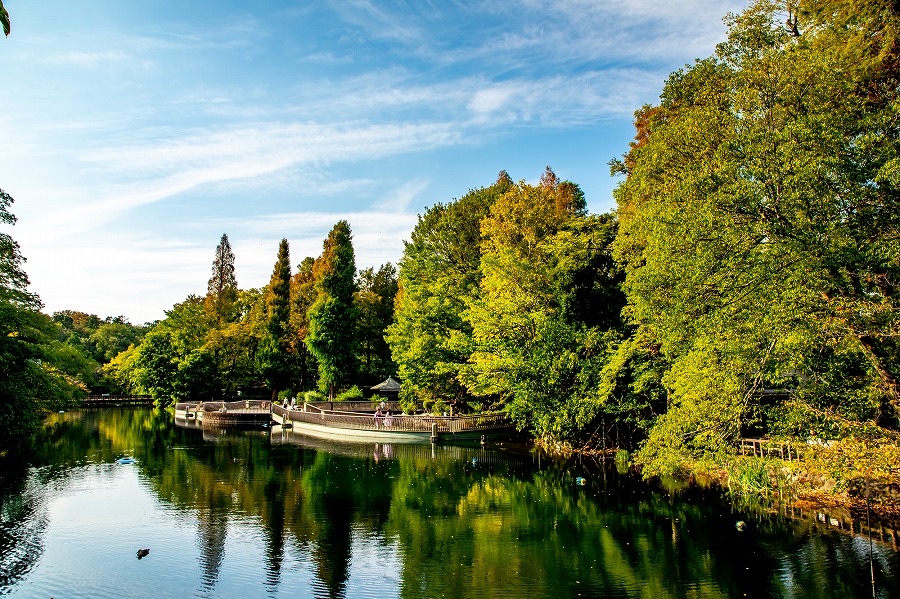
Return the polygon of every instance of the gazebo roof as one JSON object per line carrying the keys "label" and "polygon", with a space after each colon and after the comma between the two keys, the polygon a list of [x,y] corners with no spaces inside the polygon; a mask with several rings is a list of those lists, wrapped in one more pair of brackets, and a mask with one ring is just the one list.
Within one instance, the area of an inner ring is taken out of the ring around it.
{"label": "gazebo roof", "polygon": [[386,380],[376,385],[371,387],[372,390],[379,391],[399,391],[401,387],[400,383],[391,377],[388,377]]}

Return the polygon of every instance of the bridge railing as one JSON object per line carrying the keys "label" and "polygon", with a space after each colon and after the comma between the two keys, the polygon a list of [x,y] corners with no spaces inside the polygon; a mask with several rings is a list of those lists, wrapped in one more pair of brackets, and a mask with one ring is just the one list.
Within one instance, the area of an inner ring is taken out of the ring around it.
{"label": "bridge railing", "polygon": [[377,417],[373,414],[369,414],[319,409],[314,407],[306,411],[300,410],[288,410],[275,404],[272,408],[272,412],[290,421],[361,430],[428,432],[434,430],[439,433],[458,433],[470,431],[487,430],[510,425],[506,414],[490,414],[447,417],[427,415],[386,415]]}
{"label": "bridge railing", "polygon": [[220,412],[224,406],[225,411],[238,410],[245,412],[255,412],[264,413],[269,412],[272,404],[269,400],[240,400],[227,402],[221,401],[191,402],[179,402],[175,404],[176,411],[195,411],[199,410],[205,412]]}
{"label": "bridge railing", "polygon": [[777,457],[789,461],[799,461],[802,453],[804,452],[800,445],[793,443],[761,438],[746,438],[739,441],[738,449],[742,455],[750,455],[758,457]]}
{"label": "bridge railing", "polygon": [[343,401],[327,401],[305,402],[297,406],[306,405],[308,409],[350,412],[373,412],[384,402],[383,412],[389,410],[396,413],[403,412],[397,400],[381,400],[377,401],[367,400],[345,400]]}
{"label": "bridge railing", "polygon": [[154,401],[151,395],[121,394],[123,395],[103,394],[101,395],[94,394],[88,395],[84,398],[83,405],[90,407],[112,406],[121,405],[152,405]]}

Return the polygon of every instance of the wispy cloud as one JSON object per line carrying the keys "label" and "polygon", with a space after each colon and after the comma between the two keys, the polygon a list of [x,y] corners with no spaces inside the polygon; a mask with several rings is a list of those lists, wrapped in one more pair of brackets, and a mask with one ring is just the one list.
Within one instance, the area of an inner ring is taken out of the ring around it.
{"label": "wispy cloud", "polygon": [[[16,235],[25,252],[34,286],[52,310],[69,307],[113,314],[156,315],[189,292],[203,292],[218,235],[227,230],[237,253],[241,285],[262,285],[271,271],[279,238],[288,236],[295,259],[321,252],[321,241],[338,219],[350,221],[362,267],[397,259],[421,207],[448,200],[505,167],[517,177],[539,172],[547,162],[572,181],[599,180],[610,147],[626,148],[632,111],[657,95],[667,73],[696,57],[709,55],[723,34],[722,14],[743,4],[732,0],[461,0],[410,3],[404,0],[341,0],[302,4],[276,0],[224,10],[210,2],[166,15],[129,2],[103,18],[72,21],[51,5],[25,3],[16,14],[23,27],[5,46],[11,51],[0,96],[4,142],[0,143],[0,183],[18,199]],[[115,298],[94,291],[113,284],[120,291]],[[623,139],[602,139],[607,122]],[[29,18],[42,27],[25,34]],[[60,274],[62,257],[72,267]]]}
{"label": "wispy cloud", "polygon": [[56,65],[64,65],[85,68],[94,68],[101,65],[129,63],[136,63],[135,59],[133,55],[119,50],[104,50],[95,52],[75,51],[50,55],[44,58],[45,63]]}
{"label": "wispy cloud", "polygon": [[[250,215],[240,218],[218,218],[204,224],[204,231],[190,239],[158,233],[108,230],[101,236],[83,236],[66,242],[65,263],[73,265],[104,265],[100,268],[59,270],[61,256],[58,249],[50,245],[38,245],[31,249],[27,266],[34,287],[41,289],[48,313],[63,309],[81,309],[105,315],[117,315],[124,312],[137,323],[163,317],[162,311],[192,293],[203,294],[214,254],[215,245],[221,232],[227,232],[235,254],[238,281],[242,288],[259,287],[266,284],[274,263],[279,239],[286,236],[290,243],[294,267],[306,256],[316,257],[321,253],[323,240],[337,221],[346,220],[350,223],[358,268],[363,268],[396,261],[417,219],[415,215],[396,211],[388,205],[385,210],[338,212],[316,211]],[[104,289],[116,289],[114,294],[97,292]]]}
{"label": "wispy cloud", "polygon": [[397,124],[374,125],[360,124],[324,125],[308,124],[279,125],[269,124],[207,134],[195,133],[188,136],[139,145],[90,150],[79,157],[82,162],[109,178],[124,182],[104,185],[95,190],[95,198],[57,211],[42,222],[42,227],[56,235],[73,236],[118,218],[126,211],[171,197],[201,186],[231,181],[250,180],[268,176],[284,169],[307,166],[321,168],[335,161],[352,162],[401,153],[424,151],[459,143],[461,135],[446,124],[425,123],[409,125]]}

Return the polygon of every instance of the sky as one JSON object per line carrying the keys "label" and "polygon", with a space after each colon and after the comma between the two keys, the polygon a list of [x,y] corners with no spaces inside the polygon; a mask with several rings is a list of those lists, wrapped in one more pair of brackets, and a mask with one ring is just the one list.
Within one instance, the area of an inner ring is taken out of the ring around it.
{"label": "sky", "polygon": [[271,276],[280,239],[288,239],[294,268],[307,256],[318,257],[329,230],[342,218],[351,225],[358,269],[399,261],[419,213],[493,183],[502,169],[517,181],[537,182],[546,167],[583,188],[591,213],[615,209],[608,163],[628,150],[634,111],[645,103],[656,103],[667,75],[698,58],[708,57],[726,34],[723,16],[746,5],[732,0],[513,0],[369,1],[363,0],[234,2],[229,0],[153,1],[94,0],[76,5],[60,0],[3,0],[11,16],[12,34],[0,42],[0,187],[14,198],[15,227],[2,226],[20,244],[32,290],[41,296],[46,314],[65,309],[126,318],[135,324],[153,321],[190,294],[205,295],[218,240],[227,233],[236,258],[236,278],[241,289],[264,286]]}

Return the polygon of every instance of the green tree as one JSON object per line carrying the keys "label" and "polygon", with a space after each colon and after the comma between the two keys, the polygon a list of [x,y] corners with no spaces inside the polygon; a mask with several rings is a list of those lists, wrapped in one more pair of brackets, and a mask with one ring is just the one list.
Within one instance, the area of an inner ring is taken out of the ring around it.
{"label": "green tree", "polygon": [[291,306],[290,327],[293,332],[291,350],[295,357],[298,390],[307,390],[312,389],[318,369],[315,358],[306,345],[305,340],[309,333],[309,322],[308,311],[315,301],[317,296],[313,269],[315,262],[315,258],[305,257],[298,267],[297,272],[291,277]]}
{"label": "green tree", "polygon": [[128,381],[134,390],[148,393],[153,396],[157,405],[163,407],[175,402],[191,399],[208,399],[220,390],[221,382],[208,366],[211,361],[205,343],[212,326],[204,305],[204,298],[192,295],[166,312],[166,318],[153,326],[133,352],[127,352],[106,371],[118,381]]}
{"label": "green tree", "polygon": [[292,374],[292,358],[290,348],[292,332],[290,328],[290,313],[291,305],[290,290],[291,270],[288,240],[282,239],[279,245],[277,258],[266,294],[266,303],[267,311],[266,328],[267,334],[263,340],[262,353],[262,372],[272,393],[272,400],[276,398],[278,392],[289,385]]}
{"label": "green tree", "polygon": [[495,185],[471,191],[464,196],[447,204],[435,204],[419,217],[418,222],[404,248],[404,253],[399,265],[399,282],[395,305],[394,322],[387,329],[386,339],[402,383],[401,399],[409,410],[423,408],[439,412],[453,405],[457,410],[468,411],[492,403],[492,398],[474,398],[459,377],[460,370],[467,362],[472,350],[472,327],[462,316],[468,305],[479,293],[481,250],[481,220],[488,215],[492,204],[513,185],[508,174],[502,170]]}
{"label": "green tree", "polygon": [[208,289],[205,304],[207,310],[220,326],[224,323],[232,322],[236,316],[235,311],[235,305],[237,300],[238,288],[235,276],[235,258],[227,236],[224,232],[217,247],[212,267],[212,275],[208,282]]}
{"label": "green tree", "polygon": [[2,24],[3,29],[5,36],[9,35],[11,31],[11,26],[9,14],[3,5],[2,1],[0,1],[0,24]]}
{"label": "green tree", "polygon": [[396,269],[391,263],[383,264],[376,272],[372,267],[359,272],[357,279],[357,291],[354,298],[359,314],[357,333],[357,343],[359,350],[358,362],[360,377],[370,386],[395,373],[396,367],[391,359],[390,349],[385,339],[385,331],[394,319],[394,302],[398,289]]}
{"label": "green tree", "polygon": [[[797,372],[812,382],[795,395],[801,413],[842,411],[854,420],[883,419],[886,412],[900,413],[896,336],[900,328],[895,289],[900,273],[898,146],[897,10],[889,4],[836,0],[790,5],[787,28],[781,3],[760,1],[729,21],[730,35],[713,56],[670,75],[658,107],[645,107],[637,115],[639,135],[624,161],[613,161],[613,170],[628,176],[616,191],[620,231],[615,244],[617,258],[626,266],[629,312],[645,337],[652,339],[671,366],[663,379],[672,399],[667,413],[657,422],[641,457],[651,474],[709,462],[715,467],[753,417],[759,388],[798,386]],[[845,402],[848,377],[834,376],[835,367],[852,376],[865,402]],[[784,417],[786,412],[775,409],[769,416]]]}
{"label": "green tree", "polygon": [[587,442],[595,424],[609,411],[603,408],[610,396],[601,392],[605,368],[615,354],[624,333],[619,313],[625,301],[620,289],[621,275],[612,259],[610,248],[617,226],[612,216],[586,216],[583,195],[574,183],[560,182],[549,167],[537,187],[523,183],[510,188],[492,205],[490,215],[482,219],[481,294],[465,315],[473,329],[474,350],[463,375],[472,393],[499,397],[520,428],[527,428],[543,439],[568,442]]}
{"label": "green tree", "polygon": [[91,333],[90,339],[100,358],[100,364],[107,363],[120,353],[139,342],[144,333],[144,327],[134,326],[126,321],[114,320],[99,325],[95,331]]}
{"label": "green tree", "polygon": [[324,242],[323,251],[313,268],[315,281],[316,299],[308,311],[309,331],[305,341],[308,349],[317,360],[319,375],[319,389],[328,392],[329,398],[334,399],[336,387],[348,381],[355,373],[357,307],[354,302],[356,268],[350,225],[342,220],[335,225]]}
{"label": "green tree", "polygon": [[[16,439],[32,430],[37,421],[39,410],[71,404],[83,395],[83,384],[78,378],[78,370],[83,371],[83,362],[54,342],[57,331],[49,317],[39,312],[41,305],[38,295],[28,291],[28,278],[22,266],[24,262],[19,246],[9,234],[0,232],[0,370],[3,374],[0,378],[0,447],[7,447]],[[12,225],[17,221],[9,210],[14,198],[0,189],[0,224]]]}

